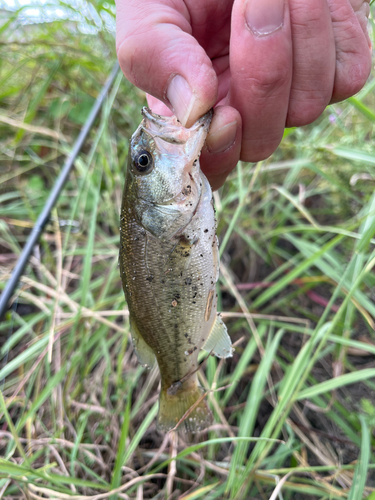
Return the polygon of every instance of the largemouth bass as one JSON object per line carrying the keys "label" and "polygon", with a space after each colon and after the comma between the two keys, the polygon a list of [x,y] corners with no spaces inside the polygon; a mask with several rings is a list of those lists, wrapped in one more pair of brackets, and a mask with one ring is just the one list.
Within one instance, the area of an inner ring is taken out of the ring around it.
{"label": "largemouth bass", "polygon": [[220,357],[232,356],[232,345],[225,326],[217,312],[216,284],[219,272],[218,244],[211,188],[204,174],[200,171],[199,156],[207,134],[212,114],[208,113],[188,129],[182,126],[175,117],[162,117],[145,108],[141,111],[144,118],[131,139],[121,213],[121,225],[120,272],[130,315],[130,328],[134,349],[141,364],[150,367],[157,361],[161,376],[161,387],[158,420],[158,429],[165,431],[171,430],[191,407],[195,405],[181,426],[188,432],[195,432],[209,426],[213,417],[202,395],[203,391],[197,381],[198,355],[201,348]]}

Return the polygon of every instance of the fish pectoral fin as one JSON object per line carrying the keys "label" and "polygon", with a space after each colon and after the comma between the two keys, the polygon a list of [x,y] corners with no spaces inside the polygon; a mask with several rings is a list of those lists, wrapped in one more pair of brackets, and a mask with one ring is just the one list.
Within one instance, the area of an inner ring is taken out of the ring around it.
{"label": "fish pectoral fin", "polygon": [[136,208],[136,212],[143,227],[156,238],[164,240],[169,240],[179,229],[187,224],[190,221],[185,219],[187,215],[172,206],[160,205],[152,205],[145,203],[140,203]]}
{"label": "fish pectoral fin", "polygon": [[233,349],[231,340],[228,334],[226,326],[218,314],[215,321],[208,338],[203,346],[203,349],[208,352],[213,352],[216,356],[220,358],[225,358],[233,356]]}
{"label": "fish pectoral fin", "polygon": [[148,368],[152,368],[155,363],[155,355],[152,349],[148,345],[143,338],[135,324],[133,320],[130,317],[130,330],[132,339],[132,343],[137,357],[141,365]]}

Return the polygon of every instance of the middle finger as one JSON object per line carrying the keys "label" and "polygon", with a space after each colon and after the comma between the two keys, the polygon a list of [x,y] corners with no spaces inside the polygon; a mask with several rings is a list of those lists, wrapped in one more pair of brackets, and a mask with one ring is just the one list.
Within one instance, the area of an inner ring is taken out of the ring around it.
{"label": "middle finger", "polygon": [[241,156],[242,160],[255,162],[266,158],[275,150],[282,138],[286,120],[292,75],[292,43],[288,4],[285,0],[235,0],[233,8],[230,47],[231,84],[226,104],[238,109],[242,117],[243,129]]}

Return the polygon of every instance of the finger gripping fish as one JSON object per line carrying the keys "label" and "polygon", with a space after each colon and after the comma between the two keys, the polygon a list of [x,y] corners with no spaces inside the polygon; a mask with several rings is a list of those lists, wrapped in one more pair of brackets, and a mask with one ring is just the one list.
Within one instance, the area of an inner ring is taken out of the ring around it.
{"label": "finger gripping fish", "polygon": [[157,361],[161,376],[161,387],[158,420],[158,429],[165,431],[172,429],[190,408],[196,405],[182,424],[187,432],[195,432],[209,426],[213,417],[202,395],[203,391],[197,380],[198,354],[201,348],[220,357],[232,356],[232,345],[225,326],[217,312],[216,284],[219,272],[218,244],[211,188],[199,165],[199,156],[208,132],[212,114],[208,113],[188,129],[182,126],[175,117],[162,117],[145,108],[141,111],[144,118],[131,139],[121,213],[120,272],[130,315],[130,327],[134,349],[141,364],[150,367]]}

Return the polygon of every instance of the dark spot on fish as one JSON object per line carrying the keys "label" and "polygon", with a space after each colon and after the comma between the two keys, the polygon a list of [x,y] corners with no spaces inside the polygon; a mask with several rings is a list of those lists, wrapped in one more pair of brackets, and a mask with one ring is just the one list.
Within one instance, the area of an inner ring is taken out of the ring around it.
{"label": "dark spot on fish", "polygon": [[204,233],[207,233],[208,231],[208,229],[206,229],[205,228]]}
{"label": "dark spot on fish", "polygon": [[162,279],[161,282],[163,285],[165,282],[165,280]]}
{"label": "dark spot on fish", "polygon": [[191,256],[190,255],[190,253],[189,252],[185,252],[184,256],[187,257]]}
{"label": "dark spot on fish", "polygon": [[186,333],[184,334],[185,338],[187,338],[189,344],[193,344],[193,342],[192,342],[190,337],[189,337],[188,333]]}
{"label": "dark spot on fish", "polygon": [[198,289],[198,288],[195,284],[192,288],[192,291],[197,291]]}
{"label": "dark spot on fish", "polygon": [[186,196],[190,195],[191,193],[191,187],[189,184],[187,187],[182,190],[182,194]]}
{"label": "dark spot on fish", "polygon": [[196,304],[196,301],[192,301],[193,304]]}
{"label": "dark spot on fish", "polygon": [[177,329],[178,328],[178,324],[174,324],[174,328]]}
{"label": "dark spot on fish", "polygon": [[185,284],[187,285],[191,285],[192,281],[192,279],[193,278],[189,277],[185,279]]}
{"label": "dark spot on fish", "polygon": [[190,247],[190,242],[186,236],[184,235],[182,235],[179,240],[179,244],[182,246],[186,246]]}
{"label": "dark spot on fish", "polygon": [[200,254],[200,257],[203,257],[203,254]]}
{"label": "dark spot on fish", "polygon": [[153,275],[148,275],[150,276],[146,277],[146,280],[150,282],[150,283],[154,280],[154,276]]}
{"label": "dark spot on fish", "polygon": [[176,381],[178,382],[174,382],[167,390],[167,394],[170,395],[175,395],[182,386],[182,382],[180,381]]}

